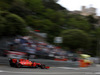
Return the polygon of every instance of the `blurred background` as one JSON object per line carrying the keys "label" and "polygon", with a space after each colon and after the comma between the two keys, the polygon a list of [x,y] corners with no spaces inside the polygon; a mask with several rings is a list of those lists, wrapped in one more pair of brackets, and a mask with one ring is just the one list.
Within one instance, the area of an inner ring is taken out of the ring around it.
{"label": "blurred background", "polygon": [[62,59],[63,61],[72,60],[76,60],[81,59],[80,53],[81,54],[85,54],[89,55],[89,59],[91,56],[91,60],[96,61],[96,63],[99,63],[100,51],[100,16],[97,16],[96,13],[96,8],[93,7],[87,8],[84,6],[82,6],[82,10],[80,11],[70,11],[59,4],[57,2],[60,0],[0,0],[0,56],[2,56],[12,58],[30,58],[41,59],[39,58],[46,59],[51,59],[53,60],[58,59]]}

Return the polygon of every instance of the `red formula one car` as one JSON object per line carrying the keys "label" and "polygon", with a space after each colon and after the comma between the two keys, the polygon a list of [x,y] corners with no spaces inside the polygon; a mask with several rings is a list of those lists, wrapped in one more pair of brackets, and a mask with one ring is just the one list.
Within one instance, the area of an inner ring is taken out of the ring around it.
{"label": "red formula one car", "polygon": [[20,60],[16,59],[9,59],[9,62],[11,67],[15,67],[20,68],[24,66],[31,67],[38,68],[38,67],[42,69],[49,69],[50,67],[43,64],[34,62],[35,61],[31,61],[24,59],[18,59]]}

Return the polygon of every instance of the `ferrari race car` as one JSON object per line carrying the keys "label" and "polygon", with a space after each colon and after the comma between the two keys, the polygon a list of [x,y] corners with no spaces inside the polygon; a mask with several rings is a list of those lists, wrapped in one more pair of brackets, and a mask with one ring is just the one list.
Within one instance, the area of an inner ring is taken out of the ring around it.
{"label": "ferrari race car", "polygon": [[50,67],[43,64],[34,62],[35,61],[31,61],[24,59],[18,59],[20,60],[16,59],[9,59],[10,66],[13,67],[20,68],[24,66],[37,68],[45,69],[49,69]]}

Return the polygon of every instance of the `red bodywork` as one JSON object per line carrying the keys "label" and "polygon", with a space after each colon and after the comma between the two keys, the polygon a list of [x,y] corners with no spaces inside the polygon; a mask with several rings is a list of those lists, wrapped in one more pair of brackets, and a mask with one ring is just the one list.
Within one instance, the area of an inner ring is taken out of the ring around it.
{"label": "red bodywork", "polygon": [[[24,59],[18,59],[20,60],[16,59],[11,59],[12,63],[16,65],[19,64],[23,66],[35,67],[39,66],[37,67],[40,67],[45,64],[42,64],[34,62]],[[49,66],[45,66],[45,69],[49,69],[50,67]]]}
{"label": "red bodywork", "polygon": [[34,66],[35,67],[37,65],[42,65],[39,63],[33,62],[28,60],[22,59],[20,59],[19,62],[21,65],[26,66],[30,66],[30,67]]}

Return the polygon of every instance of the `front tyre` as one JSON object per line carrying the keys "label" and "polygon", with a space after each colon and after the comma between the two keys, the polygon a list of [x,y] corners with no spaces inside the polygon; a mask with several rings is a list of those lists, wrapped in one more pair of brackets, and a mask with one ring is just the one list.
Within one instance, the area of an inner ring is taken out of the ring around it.
{"label": "front tyre", "polygon": [[23,66],[19,63],[17,63],[16,66],[16,68],[21,68]]}
{"label": "front tyre", "polygon": [[41,65],[41,69],[45,69],[45,65]]}

